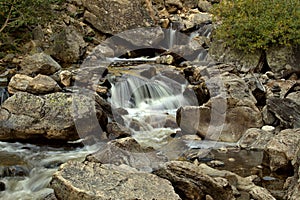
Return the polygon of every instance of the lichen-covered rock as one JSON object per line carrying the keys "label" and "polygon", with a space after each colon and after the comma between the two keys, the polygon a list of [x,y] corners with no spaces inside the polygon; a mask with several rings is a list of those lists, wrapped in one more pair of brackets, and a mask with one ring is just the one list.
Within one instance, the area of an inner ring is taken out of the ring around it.
{"label": "lichen-covered rock", "polygon": [[152,174],[139,172],[127,166],[119,166],[88,162],[82,163],[73,161],[64,164],[61,166],[59,171],[54,174],[51,182],[51,186],[54,190],[55,194],[59,200],[84,200],[97,199],[102,200],[102,199],[143,200],[154,200],[152,199],[161,200],[180,200],[180,197],[175,192],[170,182],[169,181],[158,177]]}
{"label": "lichen-covered rock", "polygon": [[264,151],[264,164],[270,167],[271,171],[279,171],[277,170],[287,171],[291,170],[291,161],[295,158],[297,149],[300,143],[300,129],[287,129],[282,131],[271,139],[267,144],[267,145]]}
{"label": "lichen-covered rock", "polygon": [[151,18],[152,7],[148,6],[149,2],[146,0],[134,0],[130,1],[126,0],[82,0],[83,4],[86,9],[84,15],[84,19],[88,22],[95,28],[101,32],[108,34],[115,34],[127,30],[134,29],[140,27],[147,27],[154,24]]}
{"label": "lichen-covered rock", "polygon": [[35,75],[39,74],[50,75],[54,74],[56,72],[61,69],[61,66],[50,56],[44,53],[37,53],[30,56],[25,57],[20,64],[21,68],[21,72],[22,74],[31,75]]}
{"label": "lichen-covered rock", "polygon": [[[99,128],[99,124],[104,130],[107,123],[107,117],[101,106],[99,100],[98,102],[90,96],[81,94],[63,93],[58,92],[42,96],[38,96],[24,92],[18,92],[3,103],[0,111],[1,115],[0,120],[0,140],[15,140],[45,138],[49,139],[70,140],[74,140],[79,138],[78,129],[80,130],[82,136],[91,134],[94,130]],[[94,114],[97,118],[99,123],[92,124],[90,118],[94,117]],[[85,127],[75,127],[81,124]]]}

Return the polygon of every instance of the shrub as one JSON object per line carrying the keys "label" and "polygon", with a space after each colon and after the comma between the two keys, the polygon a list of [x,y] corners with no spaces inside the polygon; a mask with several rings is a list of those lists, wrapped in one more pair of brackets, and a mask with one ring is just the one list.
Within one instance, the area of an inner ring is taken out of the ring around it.
{"label": "shrub", "polygon": [[215,32],[215,36],[217,39],[221,39],[230,47],[247,52],[252,52],[256,50],[266,50],[272,46],[283,45],[295,45],[300,44],[300,0],[227,0],[223,0],[218,4],[214,5],[213,12],[215,21],[219,24]]}

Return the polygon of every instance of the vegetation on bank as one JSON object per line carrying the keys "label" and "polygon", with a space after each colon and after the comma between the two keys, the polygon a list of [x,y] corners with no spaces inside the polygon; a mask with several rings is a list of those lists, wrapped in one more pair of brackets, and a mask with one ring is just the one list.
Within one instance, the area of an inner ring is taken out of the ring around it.
{"label": "vegetation on bank", "polygon": [[57,14],[55,11],[55,7],[61,4],[65,0],[0,0],[0,40],[2,44],[7,42],[11,45],[19,43],[24,40],[28,40],[30,37],[31,30],[38,25],[42,25],[59,16]]}
{"label": "vegetation on bank", "polygon": [[221,39],[229,46],[235,49],[241,50],[245,52],[252,52],[256,50],[266,50],[273,46],[282,45],[296,45],[300,44],[300,0],[222,0],[219,4],[215,4],[213,11],[214,19],[217,23],[220,23],[215,32],[215,36],[217,39]]}

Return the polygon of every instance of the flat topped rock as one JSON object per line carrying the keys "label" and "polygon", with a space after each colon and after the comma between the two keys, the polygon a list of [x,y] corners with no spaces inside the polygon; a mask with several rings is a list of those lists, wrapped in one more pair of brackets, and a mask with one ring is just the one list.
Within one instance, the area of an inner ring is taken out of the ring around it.
{"label": "flat topped rock", "polygon": [[155,175],[147,173],[141,173],[130,167],[125,165],[118,166],[114,165],[109,165],[91,162],[79,163],[81,162],[72,161],[62,165],[59,171],[55,173],[51,182],[51,187],[53,188],[58,199],[71,200],[99,199],[130,200],[175,200],[179,200],[180,198],[174,191],[173,187],[169,181],[158,177]]}

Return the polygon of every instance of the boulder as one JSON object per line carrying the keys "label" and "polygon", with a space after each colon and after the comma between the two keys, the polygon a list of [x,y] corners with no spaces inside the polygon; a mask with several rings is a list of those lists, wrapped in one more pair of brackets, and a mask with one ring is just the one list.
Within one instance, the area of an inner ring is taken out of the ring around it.
{"label": "boulder", "polygon": [[292,166],[291,165],[291,161],[295,158],[297,149],[300,143],[300,129],[287,129],[282,131],[275,136],[268,142],[264,151],[264,157],[263,161],[265,165],[270,167],[271,171],[285,171],[290,172]]}
{"label": "boulder", "polygon": [[60,167],[59,171],[54,174],[50,185],[54,190],[55,194],[59,199],[70,200],[107,199],[118,199],[131,200],[135,199],[152,200],[152,199],[163,200],[167,199],[174,200],[180,200],[180,197],[175,192],[170,182],[164,179],[158,177],[152,174],[139,172],[125,165],[119,166],[104,164],[89,162],[82,163],[74,161],[67,162]]}
{"label": "boulder", "polygon": [[245,132],[241,138],[238,143],[242,148],[258,150],[264,150],[267,144],[274,136],[274,134],[257,128],[250,128]]}
{"label": "boulder", "polygon": [[205,0],[199,0],[198,5],[199,10],[203,12],[209,12],[212,8],[212,4],[209,2]]}
{"label": "boulder", "polygon": [[154,24],[151,17],[153,11],[149,4],[147,0],[134,0],[130,1],[124,0],[82,0],[83,4],[86,9],[84,15],[84,19],[100,32],[108,34],[115,34],[127,30],[134,29],[140,27],[147,27]]}
{"label": "boulder", "polygon": [[[209,72],[213,77],[205,80],[206,85],[211,97],[208,102],[201,106],[187,106],[179,108],[177,111],[176,121],[184,133],[189,134],[198,134],[199,136],[214,140],[219,140],[229,142],[237,142],[244,133],[244,132],[250,128],[259,128],[263,125],[261,113],[256,106],[256,100],[249,90],[245,81],[236,75],[228,73],[221,74],[220,77],[214,77],[213,72]],[[221,79],[227,92],[227,96],[223,92],[220,83],[217,83]],[[241,88],[245,88],[242,91]]]}
{"label": "boulder", "polygon": [[133,138],[127,137],[128,138],[123,138],[115,140],[109,142],[105,145],[101,147],[98,151],[88,156],[87,156],[86,160],[92,162],[99,162],[105,164],[113,164],[117,165],[124,164],[137,169],[141,171],[151,171],[156,168],[162,163],[166,161],[166,157],[162,156],[157,151],[152,148],[148,147],[147,148],[143,147],[139,144]]}
{"label": "boulder", "polygon": [[72,73],[71,72],[67,70],[64,70],[60,72],[59,75],[60,81],[64,86],[69,87],[71,84],[72,77]]}
{"label": "boulder", "polygon": [[75,27],[71,26],[66,26],[68,27],[64,27],[59,31],[61,32],[56,33],[53,38],[53,42],[49,49],[49,52],[51,56],[63,63],[75,63],[84,55],[85,51],[86,44],[84,40],[82,35],[76,31]]}
{"label": "boulder", "polygon": [[20,91],[23,92],[27,92],[35,94],[45,94],[55,92],[57,92],[61,90],[57,83],[51,77],[44,75],[40,74],[32,78],[26,75],[19,74],[15,74],[17,75],[13,76],[8,86],[8,89],[9,93],[13,94]]}
{"label": "boulder", "polygon": [[171,161],[164,164],[161,168],[153,173],[157,175],[170,181],[173,185],[175,189],[182,199],[190,200],[199,199],[204,199],[206,195],[210,195],[214,199],[234,199],[233,191],[230,184],[225,180],[220,181],[220,180],[211,177],[202,172],[197,165],[187,162]]}
{"label": "boulder", "polygon": [[285,128],[300,128],[300,120],[299,122],[300,116],[300,105],[298,104],[293,100],[289,98],[287,98],[281,99],[276,97],[272,97],[268,99],[267,100],[267,110],[271,112],[275,115],[275,117],[279,119],[282,127]]}
{"label": "boulder", "polygon": [[30,82],[31,82],[33,78],[29,76],[20,74],[16,74],[16,75],[12,77],[9,83],[8,88],[8,92],[12,94],[13,94],[19,91],[27,91],[28,86]]}
{"label": "boulder", "polygon": [[[101,102],[91,96],[82,94],[62,93],[59,92],[42,96],[38,96],[24,92],[17,92],[3,103],[0,112],[0,140],[17,140],[40,139],[75,140],[79,138],[78,132],[83,137],[92,133],[100,134],[99,125],[104,129],[105,129],[107,122],[107,117],[101,106]],[[98,124],[91,119],[97,117]]]}
{"label": "boulder", "polygon": [[39,74],[50,75],[54,74],[56,72],[61,69],[61,66],[50,56],[44,53],[37,53],[26,57],[23,59],[22,60],[20,64],[21,68],[21,73],[23,74],[30,75],[30,76]]}

